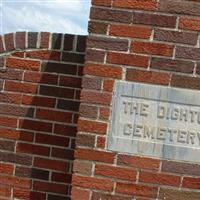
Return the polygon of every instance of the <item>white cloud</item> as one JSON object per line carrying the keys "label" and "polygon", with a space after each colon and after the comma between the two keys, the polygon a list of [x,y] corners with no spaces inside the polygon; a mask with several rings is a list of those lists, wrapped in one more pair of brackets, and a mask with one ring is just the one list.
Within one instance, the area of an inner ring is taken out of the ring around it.
{"label": "white cloud", "polygon": [[2,31],[4,35],[4,33],[20,31],[43,31],[58,32],[80,34],[87,34],[87,26],[89,11],[90,4],[90,0],[45,0],[41,1],[37,0],[33,1],[29,0],[25,1],[27,2],[6,0],[3,4],[3,18]]}

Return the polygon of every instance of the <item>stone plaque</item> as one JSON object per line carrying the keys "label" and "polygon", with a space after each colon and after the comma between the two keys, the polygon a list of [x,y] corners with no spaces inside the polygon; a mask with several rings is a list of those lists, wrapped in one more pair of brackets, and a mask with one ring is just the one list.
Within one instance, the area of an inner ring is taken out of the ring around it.
{"label": "stone plaque", "polygon": [[113,99],[112,112],[112,118],[110,123],[108,139],[108,149],[120,152],[124,152],[134,154],[160,158],[184,161],[200,162],[200,91],[194,90],[174,88],[171,87],[154,85],[137,83],[132,83],[121,81],[116,81]]}

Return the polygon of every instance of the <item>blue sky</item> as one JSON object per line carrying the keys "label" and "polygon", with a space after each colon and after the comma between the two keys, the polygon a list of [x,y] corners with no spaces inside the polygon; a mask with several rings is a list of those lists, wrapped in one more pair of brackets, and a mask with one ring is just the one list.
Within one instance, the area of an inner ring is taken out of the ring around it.
{"label": "blue sky", "polygon": [[0,34],[19,31],[44,31],[64,33],[83,34],[81,35],[87,34],[87,29],[91,0],[0,0],[0,11],[1,17],[0,24]]}

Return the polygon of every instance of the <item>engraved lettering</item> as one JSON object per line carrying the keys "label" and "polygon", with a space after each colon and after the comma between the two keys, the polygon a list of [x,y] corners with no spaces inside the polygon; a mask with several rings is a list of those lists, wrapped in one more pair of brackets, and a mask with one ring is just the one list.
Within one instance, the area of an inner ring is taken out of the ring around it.
{"label": "engraved lettering", "polygon": [[141,107],[140,114],[142,116],[148,116],[149,111],[148,113],[148,111],[149,105],[145,103],[141,103]]}
{"label": "engraved lettering", "polygon": [[188,120],[188,110],[182,109],[181,108],[180,115],[180,120],[183,121],[183,119],[186,123]]}
{"label": "engraved lettering", "polygon": [[134,131],[133,135],[137,137],[142,137],[142,132],[143,126],[141,125],[135,125],[134,130]]}
{"label": "engraved lettering", "polygon": [[160,140],[165,140],[166,138],[166,131],[168,131],[164,128],[158,128],[157,133],[157,139]]}
{"label": "engraved lettering", "polygon": [[149,138],[154,139],[155,137],[154,138],[155,128],[153,127],[144,126],[144,138]]}
{"label": "engraved lettering", "polygon": [[177,120],[179,116],[179,109],[178,108],[175,108],[172,110],[171,117],[172,120]]}
{"label": "engraved lettering", "polygon": [[160,118],[164,118],[165,117],[166,109],[164,106],[158,106],[158,110],[157,117]]}
{"label": "engraved lettering", "polygon": [[193,132],[188,131],[187,140],[187,144],[191,144],[189,143],[193,144],[191,145],[195,144],[195,140],[196,134]]}
{"label": "engraved lettering", "polygon": [[184,130],[180,130],[178,131],[177,142],[179,142],[185,144],[187,139],[187,132]]}
{"label": "engraved lettering", "polygon": [[131,135],[133,130],[132,124],[125,124],[124,127],[124,135]]}

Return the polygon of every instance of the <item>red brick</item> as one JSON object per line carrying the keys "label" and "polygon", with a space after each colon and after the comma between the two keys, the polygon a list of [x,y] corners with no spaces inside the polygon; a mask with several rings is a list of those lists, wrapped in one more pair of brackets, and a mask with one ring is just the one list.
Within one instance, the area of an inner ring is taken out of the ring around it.
{"label": "red brick", "polygon": [[71,180],[72,176],[71,174],[61,173],[52,172],[51,180],[53,181],[66,183],[71,184]]}
{"label": "red brick", "polygon": [[74,150],[72,149],[67,149],[63,148],[65,149],[57,148],[52,148],[52,151],[51,156],[54,157],[63,159],[67,160],[66,159],[70,160],[74,160]]}
{"label": "red brick", "polygon": [[114,7],[126,8],[130,9],[134,9],[149,10],[156,10],[157,8],[157,1],[155,0],[143,0],[142,2],[139,0],[128,0],[124,1],[118,0],[114,0]]}
{"label": "red brick", "polygon": [[109,191],[112,191],[114,184],[111,180],[107,179],[102,179],[91,177],[86,177],[75,175],[73,175],[72,182],[73,185],[80,187],[93,189]]}
{"label": "red brick", "polygon": [[[103,77],[107,77],[120,79],[122,76],[122,68],[120,67],[109,65],[94,64],[90,63],[86,63],[86,64],[84,68],[84,74],[91,75],[99,76]],[[118,65],[118,62],[117,63]]]}
{"label": "red brick", "polygon": [[179,21],[179,28],[181,29],[192,30],[196,31],[200,31],[200,18],[186,17],[181,17]]}
{"label": "red brick", "polygon": [[26,32],[17,32],[15,35],[15,39],[16,49],[25,49],[26,45]]}
{"label": "red brick", "polygon": [[46,107],[54,107],[55,105],[56,99],[47,97],[37,96],[23,95],[22,100],[22,104],[29,105],[37,106]]}
{"label": "red brick", "polygon": [[195,48],[191,47],[193,48],[189,47],[177,46],[176,51],[176,57],[179,58],[187,59],[196,60],[200,60],[200,48]]}
{"label": "red brick", "polygon": [[3,53],[5,51],[4,48],[3,43],[3,39],[1,35],[0,37],[0,53]]}
{"label": "red brick", "polygon": [[13,80],[17,80],[21,81],[22,79],[23,72],[15,69],[7,68],[5,69],[7,70],[1,70],[0,73],[0,78],[2,79]]}
{"label": "red brick", "polygon": [[68,87],[79,88],[81,87],[81,78],[73,77],[64,76],[60,76],[60,78],[59,85]]}
{"label": "red brick", "polygon": [[69,168],[69,164],[66,162],[53,159],[52,160],[48,159],[40,158],[36,157],[34,161],[34,166],[37,167],[41,168],[48,169],[56,170],[62,172],[67,172],[67,171]]}
{"label": "red brick", "polygon": [[[7,186],[2,186],[4,185],[0,186],[0,192],[1,196],[6,197],[10,197],[11,195],[11,190],[13,189]],[[6,200],[8,198],[4,199],[2,197],[2,200]],[[1,197],[0,196],[0,198],[1,198]]]}
{"label": "red brick", "polygon": [[107,123],[98,122],[86,120],[79,119],[78,122],[78,131],[85,132],[90,132],[100,134],[104,134],[102,135],[106,134],[107,130]]}
{"label": "red brick", "polygon": [[4,35],[4,39],[5,47],[6,51],[11,51],[15,49],[14,44],[14,34],[12,33],[8,33],[10,34],[6,34]]}
{"label": "red brick", "polygon": [[38,191],[51,192],[61,194],[66,194],[67,190],[68,190],[68,186],[61,184],[46,182],[34,181],[33,185],[33,189]]}
{"label": "red brick", "polygon": [[12,127],[17,128],[17,118],[2,116],[0,116],[0,122],[1,126]]}
{"label": "red brick", "polygon": [[103,120],[108,120],[110,116],[110,108],[104,107],[100,107],[100,114],[99,118]]}
{"label": "red brick", "polygon": [[119,193],[127,194],[132,195],[136,195],[146,197],[156,198],[157,196],[158,188],[156,187],[147,186],[141,185],[137,184],[139,185],[134,184],[122,183],[117,183],[116,188],[116,192]]}
{"label": "red brick", "polygon": [[32,144],[18,143],[17,146],[16,151],[18,152],[25,153],[34,154],[38,155],[49,156],[50,152],[50,148],[48,147],[46,147],[38,145]]}
{"label": "red brick", "polygon": [[5,185],[3,184],[10,186],[20,188],[30,189],[31,185],[31,180],[23,178],[16,177],[10,176],[0,175],[0,184],[1,184]]}
{"label": "red brick", "polygon": [[181,177],[179,176],[172,175],[160,173],[143,172],[140,172],[139,177],[139,182],[150,183],[161,185],[166,185],[179,187],[181,183]]}
{"label": "red brick", "polygon": [[73,168],[73,172],[76,173],[80,174],[91,175],[92,173],[92,163],[90,162],[84,162],[80,160],[75,160],[74,163]]}
{"label": "red brick", "polygon": [[6,66],[12,68],[22,69],[26,70],[39,71],[40,67],[40,61],[39,61],[24,59],[13,58],[9,57],[11,58],[7,58],[6,62]]}
{"label": "red brick", "polygon": [[78,133],[76,137],[76,145],[78,146],[93,147],[95,146],[95,136],[90,134],[82,134]]}
{"label": "red brick", "polygon": [[131,54],[117,53],[111,52],[113,53],[108,53],[107,62],[110,63],[121,65],[124,65],[133,66],[147,68],[149,64],[149,57],[145,56],[135,55]]}
{"label": "red brick", "polygon": [[90,195],[90,191],[88,190],[84,190],[79,188],[73,187],[72,189],[71,196],[73,200],[88,200]]}
{"label": "red brick", "polygon": [[153,28],[143,26],[135,25],[123,25],[111,24],[110,29],[109,35],[115,36],[126,37],[136,38],[149,39],[151,35],[152,29]]}
{"label": "red brick", "polygon": [[98,136],[97,139],[97,148],[105,149],[106,143],[106,138],[104,137]]}
{"label": "red brick", "polygon": [[37,83],[41,83],[48,84],[57,85],[58,81],[58,75],[52,74],[41,73],[28,71],[25,71],[24,76],[24,81],[29,82]]}
{"label": "red brick", "polygon": [[88,89],[101,90],[102,84],[102,78],[96,77],[88,77],[84,76],[82,79],[82,87],[86,89]]}
{"label": "red brick", "polygon": [[36,143],[47,144],[58,146],[62,146],[67,147],[69,146],[69,138],[56,136],[45,134],[36,133],[35,143],[36,141]]}
{"label": "red brick", "polygon": [[92,200],[101,200],[99,199],[106,200],[132,200],[132,198],[130,197],[121,196],[117,195],[109,194],[104,194],[100,192],[93,192],[92,195]]}
{"label": "red brick", "polygon": [[31,93],[33,94],[37,92],[37,86],[36,84],[24,83],[17,82],[11,81],[5,81],[5,90],[8,91],[18,92],[25,93]]}
{"label": "red brick", "polygon": [[131,44],[131,51],[135,53],[139,53],[155,55],[166,56],[172,57],[173,55],[174,46],[172,45],[165,44],[161,43],[145,42],[142,42],[136,41]]}
{"label": "red brick", "polygon": [[137,172],[135,170],[131,169],[122,168],[118,167],[114,167],[109,165],[103,165],[97,164],[95,168],[95,174],[97,175],[104,176],[110,178],[122,179],[131,181],[135,181],[136,180],[136,176]]}
{"label": "red brick", "polygon": [[[101,34],[105,35],[107,32],[108,27],[108,23],[101,22],[91,21],[90,20],[88,27],[88,32],[91,33]],[[101,61],[102,59],[103,58],[105,54],[102,53],[101,55],[101,52],[95,51],[100,54],[96,55],[94,55],[90,54],[90,58],[99,58]],[[88,61],[88,56],[87,56],[86,60]],[[88,51],[90,52],[90,50],[88,50],[87,51],[87,55],[88,53]]]}
{"label": "red brick", "polygon": [[8,174],[12,175],[14,170],[14,165],[13,164],[1,163],[0,164],[0,173],[4,174]]}
{"label": "red brick", "polygon": [[52,124],[50,123],[38,121],[35,121],[26,119],[24,120],[20,120],[19,123],[19,127],[25,129],[38,131],[51,132],[52,130]]}
{"label": "red brick", "polygon": [[29,190],[14,189],[13,192],[13,196],[16,198],[26,200],[46,200],[46,196],[45,193],[33,192]]}
{"label": "red brick", "polygon": [[59,124],[55,124],[54,127],[54,133],[60,135],[71,136],[75,136],[77,131],[76,128],[76,127],[68,125]]}
{"label": "red brick", "polygon": [[24,58],[25,56],[25,52],[15,52],[10,55],[14,57]]}
{"label": "red brick", "polygon": [[199,189],[200,189],[200,178],[189,177],[185,177],[183,178],[182,187],[184,188]]}
{"label": "red brick", "polygon": [[85,60],[88,61],[98,62],[102,63],[104,61],[105,53],[104,51],[97,50],[91,49],[87,49],[86,54]]}
{"label": "red brick", "polygon": [[114,162],[115,154],[116,153],[105,152],[93,150],[87,149],[77,149],[75,152],[75,158],[87,160],[97,161],[99,162],[112,163]]}
{"label": "red brick", "polygon": [[129,81],[134,81],[150,83],[164,85],[168,85],[170,80],[170,74],[166,73],[157,72],[149,71],[144,71],[132,69],[128,69],[126,79]]}
{"label": "red brick", "polygon": [[36,113],[36,117],[39,119],[45,119],[47,120],[60,122],[69,123],[72,121],[72,114],[68,112],[58,111],[43,109],[37,109]]}
{"label": "red brick", "polygon": [[0,92],[0,101],[6,103],[20,104],[22,95],[17,93],[10,93],[4,92]]}
{"label": "red brick", "polygon": [[105,91],[112,92],[113,90],[114,84],[114,80],[106,79],[105,81],[104,79],[103,86],[103,90]]}
{"label": "red brick", "polygon": [[92,0],[92,5],[102,6],[106,6],[110,7],[111,5],[112,0]]}
{"label": "red brick", "polygon": [[40,48],[47,48],[48,50],[49,46],[50,33],[46,32],[41,32],[40,35]]}
{"label": "red brick", "polygon": [[110,105],[111,101],[111,97],[112,98],[110,93],[103,93],[86,90],[82,90],[81,95],[81,101],[87,103],[97,104],[106,105]]}
{"label": "red brick", "polygon": [[118,155],[118,156],[117,164],[119,165],[128,166],[136,168],[139,168],[153,170],[158,171],[160,166],[160,161],[155,159],[139,157],[135,156],[122,155]]}

